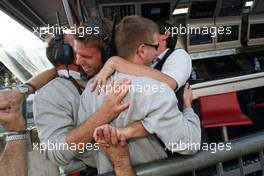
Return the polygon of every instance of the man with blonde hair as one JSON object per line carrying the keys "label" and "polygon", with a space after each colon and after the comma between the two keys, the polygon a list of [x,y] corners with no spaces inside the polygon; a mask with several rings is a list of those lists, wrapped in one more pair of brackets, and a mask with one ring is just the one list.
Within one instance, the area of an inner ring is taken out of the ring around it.
{"label": "man with blonde hair", "polygon": [[[192,98],[191,97],[191,90],[187,85],[185,88],[185,97],[184,102],[185,108],[182,114],[178,109],[177,104],[177,100],[173,91],[166,84],[144,77],[137,77],[116,72],[108,79],[107,87],[112,80],[118,80],[123,78],[127,78],[132,82],[130,91],[124,99],[125,103],[129,101],[130,105],[128,109],[122,112],[111,124],[114,127],[121,129],[129,124],[140,121],[150,135],[146,136],[142,131],[136,131],[131,129],[130,134],[126,133],[125,136],[128,140],[130,155],[132,163],[137,164],[145,163],[167,157],[166,153],[159,143],[156,136],[160,138],[167,145],[168,149],[173,150],[171,143],[183,143],[187,144],[196,143],[200,143],[200,124],[199,117],[193,111],[191,107]],[[157,54],[157,50],[159,45],[158,40],[158,28],[156,24],[150,20],[137,16],[126,16],[118,25],[116,29],[116,46],[118,55],[133,63],[140,65],[150,65]],[[87,85],[85,90],[81,97],[80,106],[78,116],[80,124],[87,119],[87,114],[93,113],[102,104],[104,93],[102,93],[98,96],[96,92],[91,92],[91,80]],[[103,152],[93,153],[97,164],[98,173],[102,173],[113,170],[110,162]],[[182,148],[181,153],[190,152],[190,148]],[[146,87],[151,87],[147,95],[144,91]],[[192,153],[197,152],[197,149],[192,149]]]}

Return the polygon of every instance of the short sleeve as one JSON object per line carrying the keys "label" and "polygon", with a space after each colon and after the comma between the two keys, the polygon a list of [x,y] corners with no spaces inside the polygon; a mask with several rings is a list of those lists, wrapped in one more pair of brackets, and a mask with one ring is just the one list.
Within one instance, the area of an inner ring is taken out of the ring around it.
{"label": "short sleeve", "polygon": [[178,89],[184,85],[189,78],[191,73],[192,68],[192,64],[190,56],[185,50],[181,49],[176,49],[167,59],[164,64],[161,70],[163,73],[168,75],[173,78],[177,82],[178,86],[177,90]]}

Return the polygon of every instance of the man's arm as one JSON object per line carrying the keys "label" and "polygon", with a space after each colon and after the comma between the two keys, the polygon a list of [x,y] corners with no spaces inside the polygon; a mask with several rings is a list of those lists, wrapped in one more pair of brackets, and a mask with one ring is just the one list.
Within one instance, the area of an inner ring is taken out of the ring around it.
{"label": "man's arm", "polygon": [[142,138],[148,136],[149,134],[148,132],[144,127],[141,121],[137,121],[135,122],[134,122],[125,127],[117,129],[121,132],[119,133],[121,133],[125,135],[126,139]]}
{"label": "man's arm", "polygon": [[114,170],[116,176],[124,176],[122,175],[131,176],[135,176],[134,169],[133,171],[132,163],[130,159],[128,146],[126,142],[126,138],[124,134],[120,133],[119,134],[117,129],[108,125],[102,128],[98,127],[96,131],[95,129],[94,135],[96,142],[100,144],[100,146],[104,151],[107,155],[113,164]]}
{"label": "man's arm", "polygon": [[161,72],[160,71],[144,65],[140,65],[129,62],[126,60],[122,58],[117,56],[112,56],[106,63],[99,73],[95,76],[94,81],[93,88],[94,90],[97,86],[101,86],[105,85],[107,78],[112,75],[114,71],[118,71],[122,73],[138,76],[143,76],[151,78],[167,84],[174,90],[177,89],[177,82],[171,77]]}
{"label": "man's arm", "polygon": [[[53,69],[49,69],[33,77],[26,82],[34,86],[37,90],[44,86],[46,84],[51,80],[55,78],[57,73],[55,68],[51,68]],[[0,109],[3,109],[9,107],[11,101],[21,101],[24,99],[24,95],[19,92],[17,88],[14,89],[1,92],[0,93]],[[31,86],[27,86],[29,87],[29,93],[33,93],[33,89]]]}
{"label": "man's arm", "polygon": [[[197,146],[201,141],[201,133],[200,120],[191,107],[191,102],[188,102],[187,98],[191,99],[191,89],[187,83],[184,92],[189,91],[188,95],[184,95],[186,98],[184,106],[185,108],[182,114],[177,107],[177,100],[174,95],[170,88],[166,88],[164,92],[151,95],[148,101],[144,103],[145,109],[146,118],[142,120],[143,125],[148,132],[152,134],[156,134],[163,142],[172,152],[177,152],[183,154],[192,154],[196,153],[199,149]],[[178,145],[182,144],[190,147],[182,148],[173,148]]]}
{"label": "man's arm", "polygon": [[13,141],[9,141],[7,142],[4,150],[0,158],[0,175],[5,175],[14,176],[16,175],[27,176],[27,156],[26,141],[24,140],[15,140]]}
{"label": "man's arm", "polygon": [[[110,92],[106,95],[103,103],[101,107],[96,112],[91,115],[83,122],[78,126],[69,131],[66,138],[67,143],[70,144],[75,143],[75,144],[91,142],[93,138],[93,134],[96,127],[109,123],[115,118],[119,115],[119,113],[128,108],[129,104],[127,103],[122,103],[123,98],[125,97],[128,92],[128,88],[124,90],[120,89],[118,90],[120,91],[115,91],[112,88]],[[129,86],[130,82],[129,80],[121,80],[121,82],[116,82],[115,85],[124,86]],[[82,101],[88,100],[87,98],[85,99],[81,99],[80,105],[80,109],[79,113],[80,115],[80,111],[85,111],[83,110],[87,107],[83,107]],[[84,96],[81,97],[85,97],[85,94]]]}
{"label": "man's arm", "polygon": [[[86,143],[92,141],[92,129],[96,127],[97,123],[99,124],[111,121],[111,118],[115,118],[122,110],[128,107],[128,104],[120,103],[123,97],[126,93],[125,91],[121,96],[119,91],[114,94],[110,94],[105,97],[104,103],[98,111],[93,114],[89,114],[89,121],[85,122],[77,127],[76,126],[76,121],[78,110],[79,98],[77,90],[76,90],[76,94],[61,92],[61,90],[66,90],[56,85],[58,89],[54,89],[54,87],[46,87],[35,96],[34,101],[34,117],[35,123],[38,129],[40,141],[46,144],[50,143],[59,144],[69,144]],[[57,165],[66,165],[78,154],[76,150],[71,150],[71,148],[63,148],[65,149],[45,150],[44,151],[45,156]],[[69,83],[70,87],[67,88],[71,89],[75,89],[73,85]],[[59,85],[62,86],[66,85]],[[61,98],[54,98],[59,97]]]}
{"label": "man's arm", "polygon": [[[22,139],[21,140],[17,140],[7,141],[5,148],[1,156],[0,157],[0,175],[8,175],[12,176],[16,175],[27,176],[27,158],[26,141]],[[0,124],[4,126],[4,128],[8,131],[20,131],[25,129],[25,124],[20,112],[19,111],[19,106],[18,102],[12,102],[10,112],[5,112],[1,111],[0,114]]]}

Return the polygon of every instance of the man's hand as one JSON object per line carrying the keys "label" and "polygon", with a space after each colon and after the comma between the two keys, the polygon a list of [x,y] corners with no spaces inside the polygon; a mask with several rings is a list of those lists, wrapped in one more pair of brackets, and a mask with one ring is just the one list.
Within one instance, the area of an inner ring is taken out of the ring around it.
{"label": "man's hand", "polygon": [[99,127],[94,131],[94,135],[97,143],[98,142],[99,143],[103,150],[107,155],[112,162],[114,167],[115,175],[118,176],[124,176],[122,175],[130,176],[134,176],[135,174],[133,170],[131,161],[130,161],[128,145],[127,145],[125,136],[121,133],[119,133],[117,129],[108,125],[103,125]]}
{"label": "man's hand", "polygon": [[10,109],[5,110],[1,110],[0,113],[0,124],[8,131],[20,131],[25,129],[25,123],[24,119],[21,114],[19,106],[19,102],[15,101],[12,101],[10,105]]}
{"label": "man's hand", "polygon": [[10,107],[10,103],[13,101],[19,102],[20,104],[24,98],[23,94],[20,93],[16,87],[15,89],[9,90],[5,90],[0,92],[0,109],[4,109]]}
{"label": "man's hand", "polygon": [[192,101],[193,101],[192,94],[192,90],[189,84],[190,83],[186,83],[184,88],[183,101],[184,109],[190,107],[191,107]]}
{"label": "man's hand", "polygon": [[126,138],[124,134],[120,133],[121,132],[117,129],[107,124],[96,128],[93,135],[96,142],[99,143],[103,150],[108,156],[114,164],[121,164],[122,161],[129,158],[129,155],[128,146],[126,142]]}
{"label": "man's hand", "polygon": [[96,74],[92,80],[92,91],[95,91],[96,90],[99,94],[101,89],[105,90],[106,89],[105,86],[106,86],[107,78],[111,76],[114,72],[115,70],[112,63],[112,59],[113,59],[118,56],[114,56],[110,58],[109,58],[107,62],[105,63],[103,67],[97,75]]}
{"label": "man's hand", "polygon": [[100,108],[101,112],[103,112],[110,117],[109,118],[113,119],[117,117],[121,112],[129,107],[129,103],[123,103],[123,100],[124,98],[127,94],[129,90],[129,87],[131,83],[131,81],[126,79],[121,79],[123,80],[115,81],[113,82],[110,88],[109,86],[106,91],[106,97],[105,95],[104,101],[101,107]]}

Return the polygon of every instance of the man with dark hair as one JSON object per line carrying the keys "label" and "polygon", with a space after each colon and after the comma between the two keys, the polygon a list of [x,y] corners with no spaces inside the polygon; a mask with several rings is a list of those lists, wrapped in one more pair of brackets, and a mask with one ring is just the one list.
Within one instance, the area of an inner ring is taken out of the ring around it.
{"label": "man with dark hair", "polygon": [[[96,127],[109,122],[113,119],[123,110],[127,108],[128,104],[121,103],[122,98],[125,96],[126,92],[114,92],[110,93],[106,96],[102,105],[95,113],[89,114],[90,118],[88,120],[77,126],[77,117],[79,105],[80,95],[85,84],[85,83],[81,78],[80,69],[77,64],[81,60],[76,59],[74,54],[72,57],[73,63],[66,65],[55,59],[58,45],[54,40],[51,40],[47,49],[48,58],[56,65],[57,72],[59,77],[55,78],[39,90],[34,99],[34,119],[37,127],[41,145],[49,146],[48,143],[53,144],[56,146],[67,146],[67,147],[51,149],[47,148],[44,148],[44,155],[55,164],[59,166],[70,164],[67,168],[71,170],[72,164],[77,160],[81,160],[90,166],[94,166],[94,161],[86,150],[86,144],[92,142],[93,136],[93,131]],[[92,64],[95,68],[93,73],[85,70],[87,75],[91,76],[96,73],[102,67],[101,58],[101,54],[100,50],[97,55],[90,50],[85,52],[94,57],[98,56],[98,62]],[[99,50],[97,45],[94,43],[103,43],[100,38],[95,38],[94,42],[90,41],[88,43],[93,51]],[[74,43],[74,36],[69,34],[64,36],[64,42],[72,46]],[[76,139],[82,139],[82,145],[78,145],[77,148],[73,146]],[[95,150],[99,147],[94,144],[90,148],[90,150]],[[125,80],[121,83],[127,84],[129,80]]]}
{"label": "man with dark hair", "polygon": [[[187,85],[185,88],[184,110],[182,114],[177,107],[177,100],[172,90],[166,85],[158,81],[143,77],[135,77],[117,72],[107,80],[106,91],[109,89],[109,80],[127,78],[132,81],[131,88],[124,100],[130,102],[129,108],[121,113],[118,118],[112,121],[111,125],[118,128],[121,128],[136,121],[141,121],[144,127],[151,135],[146,136],[146,134],[142,135],[138,130],[125,136],[129,141],[129,148],[131,160],[133,164],[140,164],[167,157],[166,153],[159,143],[159,142],[153,134],[155,134],[167,145],[168,149],[173,150],[172,146],[167,144],[182,142],[186,144],[200,143],[200,124],[199,117],[193,111],[191,107],[192,98],[191,97],[191,90]],[[157,55],[159,35],[158,28],[155,23],[145,18],[137,16],[126,16],[118,25],[116,29],[116,46],[118,54],[123,57],[128,61],[140,65],[150,65],[153,60]],[[100,93],[99,97],[96,93],[92,92],[91,82],[88,82],[85,90],[81,97],[80,106],[78,116],[80,123],[87,119],[87,114],[93,113],[102,103],[104,93]],[[111,164],[105,155],[100,151],[94,154],[99,174],[105,172],[112,170]],[[199,149],[191,148],[176,149],[178,152],[187,153],[195,153]],[[147,93],[145,87],[156,87]],[[77,51],[77,58],[78,56],[78,48]],[[136,138],[141,137],[140,140]]]}
{"label": "man with dark hair", "polygon": [[[172,25],[164,21],[156,21],[157,26],[158,24],[159,30],[159,34],[162,35],[166,34],[167,30],[165,29],[169,29],[173,27]],[[169,36],[166,41],[167,47],[174,50],[177,42],[177,35],[169,35]]]}

